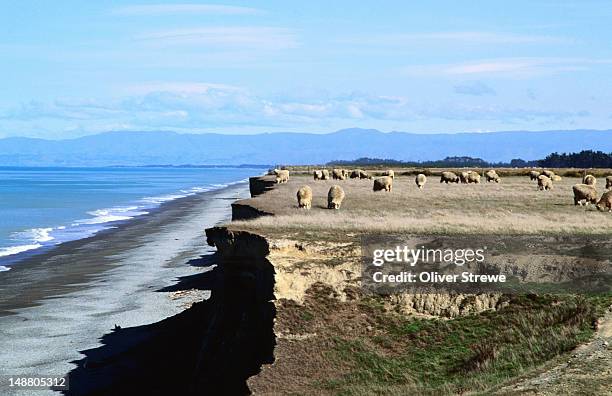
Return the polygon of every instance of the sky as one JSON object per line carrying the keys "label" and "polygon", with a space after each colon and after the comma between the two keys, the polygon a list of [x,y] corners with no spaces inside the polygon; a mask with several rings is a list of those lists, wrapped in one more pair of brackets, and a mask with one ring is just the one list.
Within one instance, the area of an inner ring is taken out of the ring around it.
{"label": "sky", "polygon": [[169,130],[186,133],[328,132],[353,127],[421,133],[481,132],[507,130],[612,129],[612,2],[580,0],[448,1],[222,1],[218,2],[64,1],[3,1],[0,16],[0,137],[18,136],[63,139],[109,131]]}

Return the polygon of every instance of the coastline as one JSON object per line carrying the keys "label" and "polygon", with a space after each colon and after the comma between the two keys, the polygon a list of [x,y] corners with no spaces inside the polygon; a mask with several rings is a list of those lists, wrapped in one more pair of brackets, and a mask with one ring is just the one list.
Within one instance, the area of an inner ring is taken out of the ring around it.
{"label": "coastline", "polygon": [[127,327],[157,322],[180,312],[195,301],[207,298],[206,291],[201,291],[174,296],[160,291],[176,283],[177,278],[207,272],[206,258],[213,250],[205,244],[204,229],[231,219],[231,202],[248,196],[248,183],[244,182],[213,191],[204,192],[164,203],[147,215],[134,218],[88,238],[64,243],[46,252],[28,257],[0,275],[0,371],[6,374],[21,375],[64,375],[74,367],[68,362],[83,358],[79,351],[98,346],[100,337],[109,332],[114,326]]}

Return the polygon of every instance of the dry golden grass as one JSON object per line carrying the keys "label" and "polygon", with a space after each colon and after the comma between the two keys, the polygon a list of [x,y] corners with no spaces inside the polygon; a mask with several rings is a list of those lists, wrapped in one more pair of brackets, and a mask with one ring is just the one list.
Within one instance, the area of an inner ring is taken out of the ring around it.
{"label": "dry golden grass", "polygon": [[[289,183],[280,185],[263,195],[243,202],[275,215],[247,221],[238,221],[233,223],[236,227],[256,229],[266,228],[280,230],[318,230],[346,232],[402,232],[436,234],[461,234],[478,233],[501,234],[612,234],[612,213],[597,211],[593,205],[586,207],[574,206],[572,186],[580,182],[579,178],[564,177],[562,181],[555,183],[553,191],[538,191],[536,182],[526,177],[505,177],[500,184],[491,183],[471,184],[441,184],[438,177],[429,177],[424,190],[417,190],[413,176],[396,176],[392,192],[372,192],[372,180],[314,181],[311,176],[292,176]],[[346,196],[341,209],[337,211],[326,209],[327,190],[334,184],[339,184],[345,190]],[[309,185],[313,191],[313,203],[310,211],[297,208],[296,192],[302,185]],[[600,194],[604,191],[601,178],[597,187]]]}

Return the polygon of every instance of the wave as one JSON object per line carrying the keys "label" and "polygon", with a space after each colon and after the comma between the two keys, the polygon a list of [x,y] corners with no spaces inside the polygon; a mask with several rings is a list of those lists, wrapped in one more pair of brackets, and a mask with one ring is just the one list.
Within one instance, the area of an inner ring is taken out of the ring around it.
{"label": "wave", "polygon": [[17,246],[10,247],[0,248],[0,257],[4,257],[21,253],[39,248],[43,246],[42,244],[36,243],[38,244],[33,244]]}
{"label": "wave", "polygon": [[7,271],[11,269],[9,268],[4,266],[0,266],[0,272]]}

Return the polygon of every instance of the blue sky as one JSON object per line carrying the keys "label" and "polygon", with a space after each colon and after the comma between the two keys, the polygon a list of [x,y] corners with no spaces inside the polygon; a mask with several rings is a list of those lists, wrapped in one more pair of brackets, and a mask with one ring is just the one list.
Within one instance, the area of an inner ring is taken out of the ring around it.
{"label": "blue sky", "polygon": [[19,136],[66,138],[113,130],[172,130],[180,132],[252,133],[281,131],[328,132],[343,128],[358,127],[425,133],[475,131],[571,129],[610,129],[612,122],[612,3],[608,1],[333,1],[166,2],[112,1],[25,1],[3,2],[0,17],[0,137]]}

